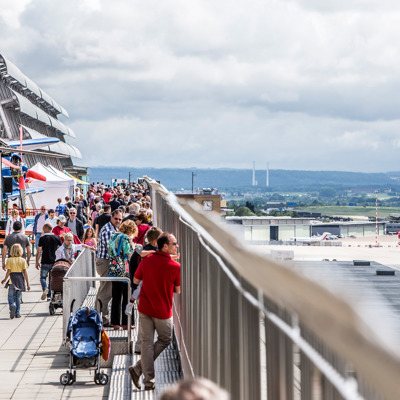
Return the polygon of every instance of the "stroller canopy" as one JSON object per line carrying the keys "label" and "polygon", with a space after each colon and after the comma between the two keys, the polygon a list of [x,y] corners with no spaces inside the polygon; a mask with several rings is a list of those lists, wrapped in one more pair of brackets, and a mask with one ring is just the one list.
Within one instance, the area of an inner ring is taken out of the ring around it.
{"label": "stroller canopy", "polygon": [[100,343],[102,327],[102,321],[100,315],[96,310],[88,308],[81,308],[75,312],[73,316],[70,319],[67,330],[67,334],[71,341],[71,348],[72,354],[79,358],[90,358],[98,355],[100,348]]}

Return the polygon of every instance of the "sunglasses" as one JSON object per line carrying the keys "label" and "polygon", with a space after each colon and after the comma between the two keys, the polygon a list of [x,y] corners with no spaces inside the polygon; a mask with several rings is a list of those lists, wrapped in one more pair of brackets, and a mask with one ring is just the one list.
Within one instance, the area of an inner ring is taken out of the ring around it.
{"label": "sunglasses", "polygon": [[122,221],[122,218],[117,218],[114,217],[113,216],[114,220],[118,221]]}

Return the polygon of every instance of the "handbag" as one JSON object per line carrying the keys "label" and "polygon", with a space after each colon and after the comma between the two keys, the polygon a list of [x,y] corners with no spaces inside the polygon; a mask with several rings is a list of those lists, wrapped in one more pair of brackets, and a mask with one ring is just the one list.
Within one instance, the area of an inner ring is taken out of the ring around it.
{"label": "handbag", "polygon": [[121,257],[120,253],[121,251],[123,235],[121,235],[119,241],[117,252],[115,256],[114,256],[110,259],[109,268],[109,276],[114,277],[128,277],[128,273],[126,272],[125,263],[126,265],[125,259]]}
{"label": "handbag", "polygon": [[109,357],[110,354],[111,344],[109,337],[103,328],[101,336],[101,356],[105,362],[106,361],[107,361]]}

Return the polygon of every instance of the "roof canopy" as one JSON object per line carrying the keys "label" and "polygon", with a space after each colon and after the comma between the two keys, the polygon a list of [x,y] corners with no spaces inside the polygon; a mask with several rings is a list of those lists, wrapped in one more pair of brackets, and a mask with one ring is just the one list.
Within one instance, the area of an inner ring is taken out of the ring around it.
{"label": "roof canopy", "polygon": [[[59,142],[51,145],[42,147],[42,149],[66,155],[77,158],[82,159],[82,155],[78,148],[65,142],[59,141]],[[23,127],[28,133],[32,139],[44,139],[49,137],[42,134],[31,128],[24,126]]]}
{"label": "roof canopy", "polygon": [[32,118],[36,119],[53,128],[58,130],[62,133],[71,137],[76,138],[75,133],[60,121],[48,114],[37,106],[31,102],[25,97],[15,91],[11,89],[17,100],[20,107],[20,111],[25,114]]}
{"label": "roof canopy", "polygon": [[43,90],[39,88],[40,87],[24,74],[22,72],[18,67],[2,55],[0,55],[6,68],[6,71],[2,73],[7,77],[7,75],[12,78],[21,85],[26,88],[34,94],[39,98],[55,109],[57,114],[62,114],[67,117],[69,117],[68,112]]}

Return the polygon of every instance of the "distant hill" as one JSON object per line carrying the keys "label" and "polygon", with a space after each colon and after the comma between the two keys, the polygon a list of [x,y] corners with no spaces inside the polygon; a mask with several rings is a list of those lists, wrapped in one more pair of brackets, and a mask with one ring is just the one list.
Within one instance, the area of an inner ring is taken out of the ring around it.
{"label": "distant hill", "polygon": [[[90,181],[109,183],[116,178],[128,180],[129,173],[131,173],[131,180],[136,180],[144,175],[160,181],[167,188],[171,190],[186,189],[191,189],[192,181],[192,171],[196,174],[194,178],[194,188],[213,187],[222,190],[229,188],[250,188],[252,183],[252,169],[199,169],[193,168],[183,169],[165,168],[167,169],[145,168],[111,167],[90,167]],[[269,177],[270,190],[283,190],[288,188],[317,186],[360,187],[400,187],[400,172],[374,173],[345,172],[341,171],[311,171],[289,170],[270,170]],[[266,170],[256,170],[256,177],[259,189],[266,188]]]}

